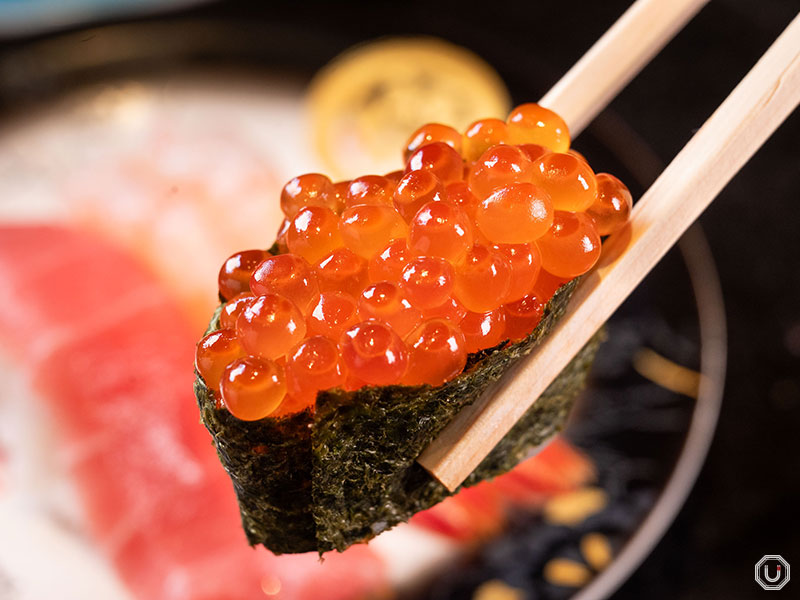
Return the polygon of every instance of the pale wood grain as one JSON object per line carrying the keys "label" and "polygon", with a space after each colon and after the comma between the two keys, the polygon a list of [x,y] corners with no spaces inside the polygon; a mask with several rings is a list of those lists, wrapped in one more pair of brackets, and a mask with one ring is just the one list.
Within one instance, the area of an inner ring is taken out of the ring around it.
{"label": "pale wood grain", "polygon": [[510,429],[593,334],[609,317],[745,163],[800,102],[800,19],[798,15],[747,75],[674,159],[634,208],[629,227],[607,240],[599,263],[577,288],[566,315],[540,346],[504,380],[494,395],[487,395],[460,413],[417,460],[450,490],[455,489]]}
{"label": "pale wood grain", "polygon": [[628,9],[538,103],[557,112],[567,123],[574,139],[585,127],[676,34],[710,0],[638,0]]}

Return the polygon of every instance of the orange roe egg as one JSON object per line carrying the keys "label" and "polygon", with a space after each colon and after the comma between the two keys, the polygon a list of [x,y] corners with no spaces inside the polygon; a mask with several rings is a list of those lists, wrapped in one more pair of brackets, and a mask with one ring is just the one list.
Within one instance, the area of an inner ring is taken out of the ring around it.
{"label": "orange roe egg", "polygon": [[333,192],[330,197],[331,201],[331,207],[338,216],[344,210],[347,196],[351,182],[348,180],[334,183],[333,186]]}
{"label": "orange roe egg", "polygon": [[313,407],[315,403],[315,398],[311,398],[307,396],[295,397],[291,394],[287,393],[280,405],[270,415],[270,417],[275,419],[292,415]]}
{"label": "orange roe egg", "polygon": [[442,305],[452,294],[454,283],[454,271],[452,265],[442,258],[427,256],[422,256],[412,260],[407,264],[402,273],[401,284],[411,304],[417,308],[423,310],[430,309]]}
{"label": "orange roe egg", "polygon": [[281,193],[280,202],[281,208],[286,218],[292,219],[304,206],[321,206],[335,209],[335,202],[333,185],[329,178],[324,175],[316,173],[309,173],[291,179],[284,187]]}
{"label": "orange roe egg", "polygon": [[329,291],[321,293],[317,302],[306,319],[308,335],[321,335],[337,341],[343,332],[358,321],[358,305],[355,297],[343,292]]}
{"label": "orange roe egg", "polygon": [[554,210],[581,212],[593,204],[597,196],[597,183],[594,173],[587,163],[572,155],[554,152],[543,155],[534,164],[534,183],[547,191],[553,203]]}
{"label": "orange roe egg", "polygon": [[458,266],[456,270],[454,293],[459,302],[469,311],[482,313],[498,307],[502,302],[508,292],[512,275],[511,265],[502,254],[480,244],[475,244],[466,257],[464,263]]}
{"label": "orange roe egg", "polygon": [[443,384],[461,373],[465,367],[467,355],[464,336],[457,326],[444,319],[432,319],[424,322],[405,338],[409,353],[409,367],[402,382],[406,385],[416,385],[427,384],[435,386]]}
{"label": "orange roe egg", "polygon": [[282,222],[276,235],[276,244],[278,248],[278,253],[283,254],[288,252],[288,246],[286,240],[288,230],[291,225],[291,219],[284,219]]}
{"label": "orange roe egg", "polygon": [[541,320],[546,301],[544,301],[534,292],[503,306],[503,310],[506,318],[506,325],[505,334],[507,338],[516,341],[524,338],[532,332]]}
{"label": "orange roe egg", "polygon": [[494,243],[513,244],[525,243],[538,239],[547,232],[553,221],[553,211],[552,202],[546,191],[530,183],[509,184],[497,190],[480,203],[476,211],[475,221],[478,227],[485,236]]}
{"label": "orange roe egg", "polygon": [[399,335],[404,336],[422,321],[421,311],[412,305],[407,295],[397,282],[383,281],[369,285],[362,293],[358,301],[358,311],[362,320],[375,319],[382,321],[390,325]]}
{"label": "orange roe egg", "polygon": [[489,118],[476,121],[469,126],[463,136],[462,145],[464,158],[471,162],[476,160],[490,147],[507,142],[508,136],[506,123],[499,119]]}
{"label": "orange roe egg", "polygon": [[534,162],[544,155],[552,151],[543,146],[536,144],[521,144],[517,146],[530,161]]}
{"label": "orange roe egg", "polygon": [[371,282],[384,281],[384,280],[395,281],[399,281],[406,264],[414,257],[408,248],[406,239],[398,239],[392,241],[370,259],[368,266],[368,277]]}
{"label": "orange roe egg", "polygon": [[340,353],[348,371],[357,379],[373,385],[389,385],[398,383],[405,374],[408,366],[408,351],[404,342],[390,326],[377,320],[367,320],[353,326],[342,335],[339,344]]}
{"label": "orange roe egg", "polygon": [[584,155],[578,151],[572,148],[570,148],[567,152],[567,154],[571,155],[577,158],[583,162],[587,164],[588,164],[588,162]]}
{"label": "orange roe egg", "polygon": [[249,293],[244,293],[233,297],[224,304],[220,313],[220,328],[235,328],[236,321],[243,310],[255,297]]}
{"label": "orange roe egg", "polygon": [[494,246],[494,250],[504,257],[509,263],[511,267],[511,277],[508,291],[503,301],[510,302],[517,300],[530,293],[533,288],[541,268],[541,258],[538,248],[533,242],[529,244],[502,244]]}
{"label": "orange roe egg", "polygon": [[534,290],[544,301],[549,301],[557,290],[563,285],[568,282],[572,278],[566,278],[558,277],[542,269],[541,269],[534,286]]}
{"label": "orange roe egg", "polygon": [[255,249],[241,251],[232,255],[223,263],[218,276],[218,288],[220,294],[226,301],[239,294],[250,292],[250,279],[253,272],[263,260],[271,255],[265,250]]}
{"label": "orange roe egg", "polygon": [[368,383],[356,377],[353,373],[348,370],[347,373],[345,382],[342,388],[349,392],[357,390],[369,384]]}
{"label": "orange roe egg", "polygon": [[343,244],[338,227],[338,217],[330,208],[313,206],[301,209],[295,216],[288,230],[286,239],[288,248],[291,253],[301,257],[310,263],[315,262]]}
{"label": "orange roe egg", "polygon": [[246,354],[240,343],[235,331],[231,329],[220,329],[207,335],[198,342],[195,355],[195,368],[201,376],[209,389],[218,391],[223,373],[227,365]]}
{"label": "orange roe egg", "polygon": [[297,305],[304,314],[316,300],[319,294],[319,286],[315,275],[310,266],[303,258],[290,254],[282,254],[269,257],[260,263],[252,275],[250,286],[252,293],[257,296],[269,293],[282,295]]}
{"label": "orange roe egg", "polygon": [[459,326],[465,338],[465,348],[468,353],[474,353],[489,348],[495,347],[507,338],[505,334],[505,313],[501,307],[482,313],[468,312],[460,322]]}
{"label": "orange roe egg", "polygon": [[473,220],[478,203],[478,200],[470,189],[466,181],[457,181],[447,185],[445,189],[445,197],[446,201],[457,206],[467,214]]}
{"label": "orange roe egg", "polygon": [[405,174],[404,170],[396,170],[388,173],[383,176],[389,179],[396,186]]}
{"label": "orange roe egg", "polygon": [[421,127],[414,132],[407,141],[404,151],[403,158],[404,162],[408,162],[410,156],[420,148],[435,142],[441,142],[447,144],[456,152],[460,154],[462,146],[462,137],[460,133],[453,128],[449,126],[437,123],[429,123]]}
{"label": "orange roe egg", "polygon": [[384,248],[390,241],[407,237],[408,233],[408,226],[399,213],[390,206],[374,205],[361,205],[345,209],[340,217],[339,228],[345,245],[359,255],[368,260],[377,252]]}
{"label": "orange roe egg", "polygon": [[365,175],[352,180],[349,185],[345,200],[345,207],[348,208],[355,206],[366,204],[375,205],[384,205],[391,206],[395,183],[386,177],[377,175]]}
{"label": "orange roe egg", "polygon": [[542,260],[542,268],[556,276],[571,279],[590,270],[600,257],[601,243],[600,237],[590,217],[582,213],[575,213],[555,210],[553,225],[547,233],[537,241]]}
{"label": "orange roe egg", "polygon": [[468,182],[471,190],[478,199],[484,199],[496,190],[511,184],[531,182],[533,175],[533,164],[524,153],[514,146],[498,145],[487,149],[469,169]]}
{"label": "orange roe egg", "polygon": [[448,320],[455,324],[459,324],[466,315],[468,311],[456,298],[450,297],[443,303],[437,306],[422,311],[424,319],[440,318]]}
{"label": "orange roe egg", "polygon": [[526,103],[515,108],[509,115],[507,122],[510,142],[514,144],[526,144],[531,143],[544,146],[556,152],[566,152],[570,145],[570,135],[567,125],[558,114],[535,103]]}
{"label": "orange roe egg", "polygon": [[605,173],[601,173],[596,175],[597,183],[597,200],[585,211],[593,220],[598,232],[602,236],[610,235],[621,229],[628,220],[632,209],[632,196],[627,187],[618,179],[612,175]]}
{"label": "orange roe egg", "polygon": [[276,410],[286,395],[286,382],[284,369],[274,361],[249,356],[235,361],[228,366],[224,372],[221,384],[222,403],[234,417],[246,421],[255,421],[268,416]]}
{"label": "orange roe egg", "polygon": [[448,202],[429,202],[421,207],[411,222],[408,241],[408,245],[411,252],[417,255],[434,256],[456,263],[462,260],[473,243],[472,225],[468,216],[456,206]]}
{"label": "orange roe egg", "polygon": [[406,173],[419,170],[430,170],[445,185],[451,182],[463,179],[464,171],[464,163],[459,153],[447,144],[442,142],[434,142],[421,147],[410,156],[407,162]]}
{"label": "orange roe egg", "polygon": [[357,297],[367,284],[367,261],[348,248],[337,248],[320,260],[314,267],[320,291],[342,291]]}
{"label": "orange roe egg", "polygon": [[264,294],[256,297],[242,312],[236,321],[236,330],[242,345],[249,354],[263,358],[276,359],[281,357],[304,338],[307,330],[305,319],[296,305],[285,297],[275,294]]}
{"label": "orange roe egg", "polygon": [[421,170],[408,173],[399,182],[394,192],[393,203],[397,211],[407,222],[411,220],[417,212],[425,203],[444,199],[444,187],[435,175],[430,171]]}
{"label": "orange roe egg", "polygon": [[315,401],[317,392],[341,386],[345,380],[345,373],[344,366],[339,353],[337,343],[323,336],[313,336],[306,339],[293,349],[287,358],[286,365],[287,386],[289,394],[295,399],[299,400],[304,399],[309,404]]}

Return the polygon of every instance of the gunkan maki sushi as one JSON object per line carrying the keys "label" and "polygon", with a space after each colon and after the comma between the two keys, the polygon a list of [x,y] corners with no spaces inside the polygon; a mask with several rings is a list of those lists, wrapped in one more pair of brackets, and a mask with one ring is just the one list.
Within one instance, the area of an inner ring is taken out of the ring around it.
{"label": "gunkan maki sushi", "polygon": [[[427,124],[412,134],[404,150],[405,170],[335,183],[322,174],[304,174],[285,184],[280,200],[285,219],[272,248],[239,251],[224,262],[218,278],[221,303],[197,349],[195,390],[203,421],[235,486],[247,539],[278,553],[339,550],[370,538],[445,498],[450,492],[414,461],[463,406],[470,404],[545,336],[562,314],[579,277],[591,269],[601,254],[601,238],[623,227],[633,206],[629,190],[611,174],[595,174],[584,157],[570,148],[568,127],[558,115],[534,103],[514,108],[507,120],[485,119],[472,124],[463,134],[443,124]],[[575,395],[581,390],[600,338],[596,335],[467,480],[465,487],[506,471],[561,428]]]}

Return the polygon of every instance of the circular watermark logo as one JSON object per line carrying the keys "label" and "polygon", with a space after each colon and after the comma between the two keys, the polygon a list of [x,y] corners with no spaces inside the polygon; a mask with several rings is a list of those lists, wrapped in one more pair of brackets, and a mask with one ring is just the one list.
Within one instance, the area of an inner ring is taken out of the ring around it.
{"label": "circular watermark logo", "polygon": [[780,590],[790,581],[790,566],[788,562],[779,555],[765,555],[755,564],[755,581],[765,590]]}

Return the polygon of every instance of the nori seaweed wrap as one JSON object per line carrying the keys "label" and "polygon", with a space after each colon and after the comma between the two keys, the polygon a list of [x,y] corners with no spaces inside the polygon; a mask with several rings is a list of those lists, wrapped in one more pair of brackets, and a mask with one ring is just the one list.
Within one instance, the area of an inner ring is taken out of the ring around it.
{"label": "nori seaweed wrap", "polygon": [[[462,408],[476,400],[492,382],[503,376],[520,357],[529,353],[561,317],[578,280],[562,285],[547,305],[540,323],[525,340],[469,355],[465,372],[443,385],[367,387],[351,392],[332,390],[318,393],[315,409],[280,418],[266,418],[259,421],[241,421],[219,406],[198,374],[194,385],[203,423],[211,433],[221,462],[234,483],[246,536],[251,545],[262,544],[274,553],[340,550],[369,539],[444,499],[451,493],[416,463],[416,458]],[[505,472],[522,460],[532,448],[545,442],[562,428],[572,403],[583,385],[600,341],[600,333],[588,343],[463,484],[469,486]],[[219,328],[219,309],[210,323],[209,332]]]}

